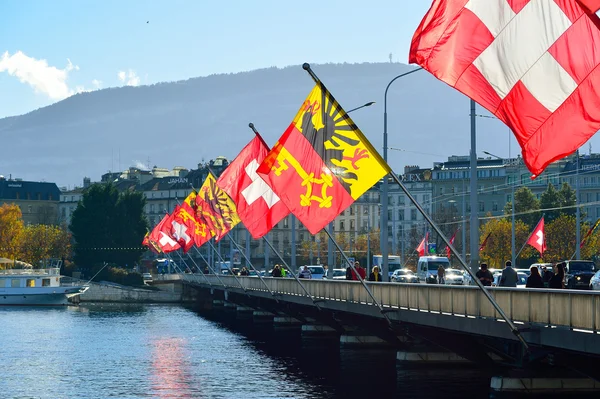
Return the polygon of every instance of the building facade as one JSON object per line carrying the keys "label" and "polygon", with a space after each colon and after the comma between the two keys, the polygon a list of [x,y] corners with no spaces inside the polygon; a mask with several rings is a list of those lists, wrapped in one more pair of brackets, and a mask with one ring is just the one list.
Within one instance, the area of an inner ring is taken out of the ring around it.
{"label": "building facade", "polygon": [[60,196],[60,191],[55,183],[24,181],[20,179],[7,179],[0,175],[0,204],[4,203],[17,205],[21,209],[24,225],[41,224],[55,224],[59,223],[59,214],[58,207]]}

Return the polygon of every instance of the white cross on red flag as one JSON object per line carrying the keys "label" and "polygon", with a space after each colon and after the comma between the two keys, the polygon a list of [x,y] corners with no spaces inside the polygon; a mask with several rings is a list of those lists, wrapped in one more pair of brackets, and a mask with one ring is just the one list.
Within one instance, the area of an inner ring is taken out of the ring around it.
{"label": "white cross on red flag", "polygon": [[287,207],[256,172],[258,168],[270,150],[258,134],[248,145],[247,144],[217,180],[217,185],[228,194],[236,205],[238,214],[241,220],[254,239],[261,238],[266,234],[279,222],[290,213]]}
{"label": "white cross on red flag", "polygon": [[[576,0],[435,0],[413,36],[409,58],[409,62],[418,64],[438,78],[471,98],[490,111],[512,130],[521,146],[525,163],[535,177],[550,163],[572,153],[589,139],[600,127],[600,20],[596,15],[584,10]],[[596,0],[581,0],[591,10],[600,6]]]}
{"label": "white cross on red flag", "polygon": [[542,217],[528,239],[526,244],[530,245],[538,250],[542,257],[546,249],[545,237],[544,226],[544,217]]}
{"label": "white cross on red flag", "polygon": [[153,241],[164,253],[172,252],[181,248],[180,244],[177,241],[172,235],[172,227],[173,215],[166,214],[163,218],[155,227],[149,235],[149,239]]}

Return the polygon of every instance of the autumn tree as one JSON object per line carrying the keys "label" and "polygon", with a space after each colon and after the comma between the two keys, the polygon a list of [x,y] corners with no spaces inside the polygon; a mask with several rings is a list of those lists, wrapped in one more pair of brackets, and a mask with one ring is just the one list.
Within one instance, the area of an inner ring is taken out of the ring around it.
{"label": "autumn tree", "polygon": [[60,259],[68,257],[70,253],[70,235],[65,226],[60,227],[56,226],[39,224],[25,227],[21,246],[23,260],[34,265],[42,266],[45,260],[51,258]]}
{"label": "autumn tree", "polygon": [[74,260],[79,267],[88,268],[103,262],[116,264],[120,266],[131,265],[138,261],[144,250],[141,245],[142,240],[146,232],[147,222],[143,211],[146,201],[140,192],[133,192],[119,193],[113,184],[94,184],[87,189],[72,216],[70,228],[75,242],[74,249],[75,253]]}
{"label": "autumn tree", "polygon": [[[510,260],[512,256],[511,251],[512,225],[511,219],[492,219],[481,227],[481,244],[489,234],[489,237],[485,247],[481,252],[481,260],[487,262],[491,268],[502,268],[506,260]],[[530,232],[528,227],[522,220],[515,220],[515,240],[518,247],[527,240]],[[530,257],[533,253],[531,248],[525,247],[520,256],[525,258]],[[516,252],[520,249],[516,247]]]}
{"label": "autumn tree", "polygon": [[[539,211],[540,207],[540,203],[532,192],[528,187],[521,187],[514,193],[515,207],[515,219],[521,221],[529,228],[533,228],[539,220],[541,216]],[[507,201],[504,211],[506,215],[512,215],[512,203]]]}
{"label": "autumn tree", "polygon": [[[544,255],[544,260],[551,262],[566,260],[571,258],[575,252],[578,244],[576,241],[576,218],[569,215],[561,215],[550,224],[545,226],[545,235],[547,250]],[[598,253],[598,249],[599,239],[597,234],[594,234],[587,239],[580,251],[582,259],[590,259]],[[581,237],[583,238],[590,228],[589,224],[585,223],[581,225]]]}
{"label": "autumn tree", "polygon": [[10,259],[18,259],[22,252],[20,251],[24,228],[21,210],[16,204],[4,204],[0,206],[0,257],[4,257]]}

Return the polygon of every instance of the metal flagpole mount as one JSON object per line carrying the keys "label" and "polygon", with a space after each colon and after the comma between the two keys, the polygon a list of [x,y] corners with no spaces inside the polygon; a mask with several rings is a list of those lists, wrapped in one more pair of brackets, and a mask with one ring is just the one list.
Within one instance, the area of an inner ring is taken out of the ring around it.
{"label": "metal flagpole mount", "polygon": [[529,346],[514,323],[509,318],[476,276],[448,239],[412,195],[395,173],[391,170],[390,174],[394,180],[400,187],[407,196],[442,240],[456,257],[459,261],[461,265],[469,274],[471,278],[480,289],[496,310],[505,321],[513,333],[521,343],[526,351],[529,351]]}
{"label": "metal flagpole mount", "polygon": [[313,296],[312,296],[298,277],[292,270],[283,257],[274,247],[267,238],[263,236],[263,239],[267,245],[271,248],[280,259],[283,263],[286,268],[293,277],[298,283],[303,290],[313,303],[318,309],[320,311],[322,310]]}

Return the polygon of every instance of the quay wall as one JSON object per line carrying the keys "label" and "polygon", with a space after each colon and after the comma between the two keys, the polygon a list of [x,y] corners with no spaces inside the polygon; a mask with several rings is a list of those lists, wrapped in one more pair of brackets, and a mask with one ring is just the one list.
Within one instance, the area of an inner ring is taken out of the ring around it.
{"label": "quay wall", "polygon": [[180,303],[190,301],[184,296],[181,281],[171,281],[153,285],[160,290],[150,290],[146,289],[112,285],[97,283],[90,283],[90,287],[85,293],[74,298],[74,302],[82,303],[87,302],[103,302],[126,303]]}

